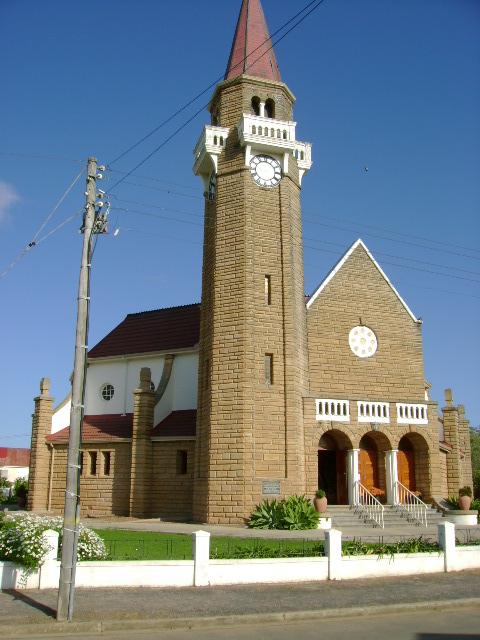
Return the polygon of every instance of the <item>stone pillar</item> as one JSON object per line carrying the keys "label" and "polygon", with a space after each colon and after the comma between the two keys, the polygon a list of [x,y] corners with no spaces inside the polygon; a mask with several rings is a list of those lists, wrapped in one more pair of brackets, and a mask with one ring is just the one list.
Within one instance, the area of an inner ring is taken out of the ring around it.
{"label": "stone pillar", "polygon": [[454,406],[453,401],[453,395],[451,389],[445,389],[445,401],[446,405],[442,409],[445,441],[453,448],[446,455],[448,491],[449,495],[458,495],[459,488],[462,486],[462,473],[460,459],[460,449],[459,418],[458,407]]}
{"label": "stone pillar", "polygon": [[386,471],[386,492],[387,504],[392,505],[397,504],[397,496],[396,483],[398,480],[398,469],[397,456],[398,450],[390,450],[385,452],[386,458],[385,457]]}
{"label": "stone pillar", "polygon": [[473,478],[472,467],[471,452],[470,429],[470,421],[466,418],[464,405],[458,405],[460,441],[461,450],[463,448],[464,455],[462,472],[463,470],[461,485],[463,486],[467,485],[473,489]]}
{"label": "stone pillar", "polygon": [[140,374],[140,387],[134,390],[134,408],[132,433],[131,466],[130,507],[130,515],[134,517],[148,517],[150,510],[150,499],[152,476],[152,458],[153,452],[150,434],[153,428],[155,397],[155,392],[151,390],[151,369],[142,367]]}
{"label": "stone pillar", "polygon": [[356,503],[355,486],[355,482],[360,479],[359,468],[359,449],[353,449],[351,450],[347,450],[347,479],[348,497],[348,501],[349,505],[353,505]]}
{"label": "stone pillar", "polygon": [[50,381],[47,377],[40,380],[40,395],[34,398],[35,408],[32,418],[32,428],[29,473],[29,487],[27,503],[27,509],[33,511],[45,511],[48,507],[48,490],[50,470],[50,455],[46,437],[51,433],[54,398],[50,396]]}

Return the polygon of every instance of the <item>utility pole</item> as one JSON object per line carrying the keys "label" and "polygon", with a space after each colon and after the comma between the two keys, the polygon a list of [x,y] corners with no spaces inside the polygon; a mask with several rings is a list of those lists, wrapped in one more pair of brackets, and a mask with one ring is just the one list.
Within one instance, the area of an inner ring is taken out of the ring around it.
{"label": "utility pole", "polygon": [[77,548],[79,528],[80,447],[82,422],[84,413],[84,397],[87,356],[87,341],[90,295],[90,276],[93,235],[96,231],[96,197],[97,159],[90,157],[87,166],[85,215],[82,228],[83,244],[78,293],[76,337],[70,418],[70,425],[62,545],[61,563],[57,610],[57,621],[72,620],[75,582],[75,571],[77,559]]}

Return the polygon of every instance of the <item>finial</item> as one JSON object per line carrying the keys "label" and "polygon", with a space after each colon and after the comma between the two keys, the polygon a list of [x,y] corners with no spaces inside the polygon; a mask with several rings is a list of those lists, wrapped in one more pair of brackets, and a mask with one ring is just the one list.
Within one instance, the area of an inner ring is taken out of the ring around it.
{"label": "finial", "polygon": [[51,388],[51,382],[49,378],[45,377],[41,379],[40,384],[40,389],[41,395],[48,396],[49,396],[50,386]]}
{"label": "finial", "polygon": [[444,394],[445,401],[447,406],[453,406],[453,394],[451,389],[450,388],[446,388],[448,389],[445,389]]}
{"label": "finial", "polygon": [[151,369],[147,367],[143,367],[140,371],[140,389],[150,391],[151,389]]}

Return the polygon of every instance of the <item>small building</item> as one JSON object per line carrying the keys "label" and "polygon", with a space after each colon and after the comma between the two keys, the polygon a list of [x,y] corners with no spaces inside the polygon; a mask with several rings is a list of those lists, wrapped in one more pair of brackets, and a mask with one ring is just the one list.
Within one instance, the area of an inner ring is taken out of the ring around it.
{"label": "small building", "polygon": [[30,449],[24,448],[18,448],[0,447],[0,477],[3,478],[12,483],[19,478],[28,478],[29,474],[30,454]]}

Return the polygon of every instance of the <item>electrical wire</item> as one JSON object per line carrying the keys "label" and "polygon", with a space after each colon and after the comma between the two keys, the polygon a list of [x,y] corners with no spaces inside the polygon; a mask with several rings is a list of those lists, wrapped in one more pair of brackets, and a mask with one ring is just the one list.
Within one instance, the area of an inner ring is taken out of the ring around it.
{"label": "electrical wire", "polygon": [[57,231],[78,214],[75,214],[59,225],[53,230],[43,237],[39,237],[41,233],[48,223],[53,217],[58,209],[64,201],[84,172],[83,168],[63,193],[52,209],[48,214],[30,241],[19,253],[7,267],[0,274],[0,279],[6,276],[25,256],[30,251],[40,243],[44,241],[48,237]]}
{"label": "electrical wire", "polygon": [[[209,103],[204,105],[185,121],[171,134],[165,139],[139,162],[129,171],[113,185],[109,191],[110,194],[122,183],[156,154],[184,129],[208,107]],[[316,0],[315,6],[311,9],[278,39],[270,45],[270,47],[260,56],[245,68],[248,69],[254,65],[281,41],[295,29],[325,1],[323,0]],[[273,40],[269,38],[259,46],[263,47],[266,42]],[[293,20],[291,19],[287,24]]]}
{"label": "electrical wire", "polygon": [[[199,93],[188,101],[186,103],[139,140],[130,146],[108,163],[109,167],[117,162],[153,135],[179,115],[224,79],[223,73]],[[318,1],[318,5],[311,10],[305,17],[305,18],[319,6],[325,0],[311,0],[303,9],[293,16],[255,49],[242,59],[237,66],[242,64],[259,49],[275,37],[279,33],[298,17]],[[263,53],[261,57],[266,54],[269,50],[273,48],[274,44]],[[202,107],[202,111],[206,107]],[[253,64],[259,60],[256,60]]]}

